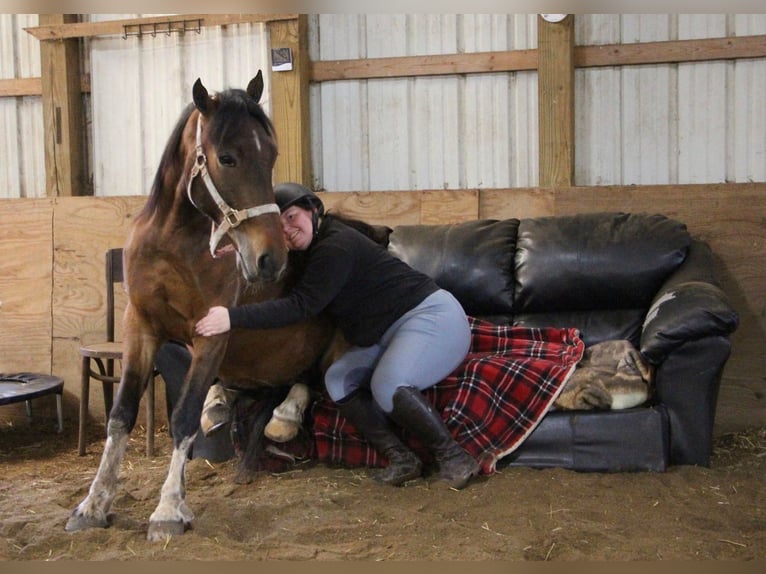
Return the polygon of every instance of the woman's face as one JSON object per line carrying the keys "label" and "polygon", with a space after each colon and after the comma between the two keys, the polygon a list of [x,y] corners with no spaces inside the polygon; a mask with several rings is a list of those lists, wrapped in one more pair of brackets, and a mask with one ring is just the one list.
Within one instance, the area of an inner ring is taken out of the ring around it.
{"label": "woman's face", "polygon": [[291,206],[281,214],[283,230],[289,250],[300,251],[308,249],[313,239],[313,229],[312,212],[297,206]]}

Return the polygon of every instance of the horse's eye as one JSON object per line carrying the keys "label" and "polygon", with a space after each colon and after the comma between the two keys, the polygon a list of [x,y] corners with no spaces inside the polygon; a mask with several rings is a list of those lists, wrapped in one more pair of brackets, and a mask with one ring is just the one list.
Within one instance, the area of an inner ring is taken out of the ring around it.
{"label": "horse's eye", "polygon": [[231,167],[235,167],[237,163],[235,158],[231,155],[226,154],[219,156],[219,162],[222,166]]}

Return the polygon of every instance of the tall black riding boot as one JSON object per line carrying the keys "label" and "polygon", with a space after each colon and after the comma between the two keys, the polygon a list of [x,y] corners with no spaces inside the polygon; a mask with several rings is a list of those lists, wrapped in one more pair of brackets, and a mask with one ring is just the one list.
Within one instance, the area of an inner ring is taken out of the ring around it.
{"label": "tall black riding boot", "polygon": [[479,463],[454,440],[444,422],[418,389],[411,387],[400,387],[394,392],[392,419],[397,423],[420,439],[433,454],[439,464],[439,477],[452,487],[458,489],[464,488],[472,477],[478,474],[480,467]]}
{"label": "tall black riding boot", "polygon": [[387,419],[384,414],[375,404],[370,392],[366,389],[358,389],[336,404],[340,414],[351,421],[373,447],[388,459],[388,466],[380,472],[375,473],[373,477],[376,481],[398,486],[421,475],[422,463],[418,457],[404,445],[401,441],[393,432]]}

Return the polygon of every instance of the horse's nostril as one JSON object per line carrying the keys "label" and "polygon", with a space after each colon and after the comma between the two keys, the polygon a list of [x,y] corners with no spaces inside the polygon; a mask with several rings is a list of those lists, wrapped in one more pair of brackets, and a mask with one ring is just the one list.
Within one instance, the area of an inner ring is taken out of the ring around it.
{"label": "horse's nostril", "polygon": [[259,272],[267,274],[273,272],[273,266],[274,268],[273,259],[269,254],[262,254],[258,259],[258,266]]}

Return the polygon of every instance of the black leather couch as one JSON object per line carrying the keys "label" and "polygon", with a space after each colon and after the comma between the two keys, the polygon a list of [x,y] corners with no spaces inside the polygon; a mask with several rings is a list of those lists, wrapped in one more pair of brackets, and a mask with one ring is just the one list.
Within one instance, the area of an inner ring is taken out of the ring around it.
{"label": "black leather couch", "polygon": [[596,213],[581,215],[498,220],[481,220],[449,225],[412,225],[395,227],[389,235],[389,251],[430,276],[458,297],[468,314],[498,323],[535,327],[578,327],[586,346],[609,339],[629,339],[654,369],[652,397],[646,405],[619,411],[551,411],[521,446],[499,464],[539,467],[559,467],[589,471],[665,470],[668,465],[710,465],[712,433],[721,374],[731,350],[730,334],[738,327],[738,316],[715,279],[709,245],[691,237],[684,224],[657,214]]}

